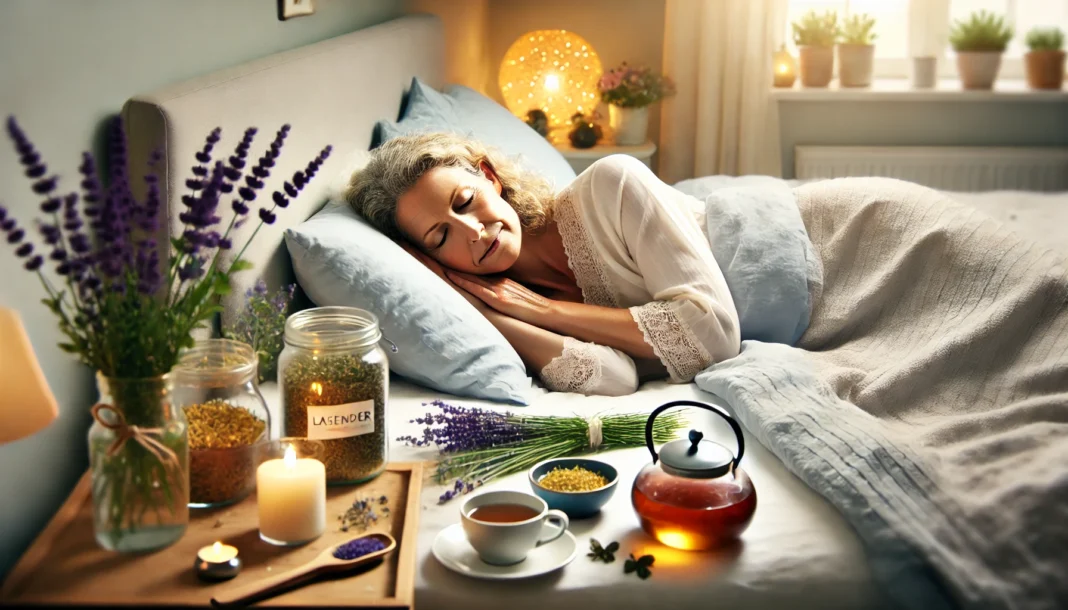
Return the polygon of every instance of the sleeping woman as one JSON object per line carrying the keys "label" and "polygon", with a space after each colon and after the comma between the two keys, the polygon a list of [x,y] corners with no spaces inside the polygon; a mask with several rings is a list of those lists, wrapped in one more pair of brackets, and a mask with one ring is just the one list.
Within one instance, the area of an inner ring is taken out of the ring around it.
{"label": "sleeping woman", "polygon": [[[663,183],[643,164],[628,156],[609,156],[594,163],[560,191],[477,141],[446,133],[399,136],[374,150],[366,167],[352,176],[346,197],[357,212],[404,247],[473,304],[504,336],[551,390],[604,395],[632,394],[642,380],[659,377],[687,383],[712,365],[731,360],[716,371],[758,361],[758,374],[764,374],[770,347],[781,343],[806,349],[805,375],[818,363],[821,377],[837,394],[861,406],[885,409],[886,400],[937,409],[966,395],[995,408],[1005,396],[1029,396],[1068,391],[1068,282],[1062,256],[1021,239],[994,221],[932,189],[896,180],[865,178],[813,182],[791,190],[779,181],[765,189],[732,188],[703,194]],[[742,339],[758,339],[748,356],[738,359]],[[696,380],[705,390],[712,379],[704,376]],[[778,194],[761,200],[763,190]]]}
{"label": "sleeping woman", "polygon": [[645,165],[630,156],[614,155],[596,162],[557,194],[546,181],[478,142],[448,132],[397,137],[374,150],[367,166],[352,177],[346,198],[360,215],[399,243],[452,286],[488,318],[550,390],[618,396],[634,392],[642,379],[669,376],[675,382],[687,382],[707,366],[739,354],[739,319],[726,282],[702,228],[704,211],[701,202],[660,181]]}

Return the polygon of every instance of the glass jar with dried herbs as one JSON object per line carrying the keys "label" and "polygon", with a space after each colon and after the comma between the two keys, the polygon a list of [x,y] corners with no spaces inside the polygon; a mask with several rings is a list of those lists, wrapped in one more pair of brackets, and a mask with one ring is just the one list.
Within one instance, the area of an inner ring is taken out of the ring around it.
{"label": "glass jar with dried herbs", "polygon": [[259,447],[271,436],[270,413],[257,384],[258,359],[250,345],[229,339],[209,339],[198,342],[180,356],[179,362],[173,371],[175,400],[182,408],[189,426],[190,472],[190,506],[198,508],[225,505],[241,500],[255,488]]}
{"label": "glass jar with dried herbs", "polygon": [[283,429],[286,436],[303,437],[323,441],[324,448],[322,460],[325,464],[328,484],[346,484],[367,481],[382,473],[388,460],[386,409],[389,376],[387,354],[378,344],[382,338],[377,317],[367,311],[349,307],[319,307],[305,310],[288,317],[284,334],[285,345],[279,359],[279,381],[283,407]]}

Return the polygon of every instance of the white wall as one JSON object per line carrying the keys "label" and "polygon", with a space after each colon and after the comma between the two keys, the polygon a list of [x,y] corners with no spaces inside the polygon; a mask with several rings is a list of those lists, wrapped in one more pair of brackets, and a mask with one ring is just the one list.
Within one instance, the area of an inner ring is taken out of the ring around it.
{"label": "white wall", "polygon": [[[0,8],[0,114],[16,116],[53,170],[61,172],[67,188],[74,188],[81,151],[98,148],[102,120],[116,113],[131,95],[228,66],[343,34],[402,15],[403,0],[316,0],[316,14],[283,22],[277,20],[275,0],[5,0]],[[0,577],[6,573],[62,502],[87,466],[86,436],[89,422],[88,409],[94,396],[90,372],[54,347],[60,339],[54,319],[39,302],[44,293],[34,276],[22,270],[9,246],[0,242],[0,305],[19,310],[45,373],[61,407],[59,420],[42,434],[0,447]],[[37,202],[6,138],[0,146],[0,201],[26,225],[35,217]]]}

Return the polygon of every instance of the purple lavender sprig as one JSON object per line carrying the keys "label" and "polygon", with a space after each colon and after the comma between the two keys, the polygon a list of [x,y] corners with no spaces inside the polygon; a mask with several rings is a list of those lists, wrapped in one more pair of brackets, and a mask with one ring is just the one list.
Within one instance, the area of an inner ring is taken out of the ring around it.
{"label": "purple lavender sprig", "polygon": [[[0,234],[28,270],[38,275],[47,294],[46,305],[58,316],[59,326],[68,339],[59,347],[80,357],[83,362],[107,376],[150,377],[170,371],[181,349],[194,343],[190,332],[218,312],[217,298],[229,291],[230,274],[249,266],[236,263],[224,272],[217,267],[220,251],[230,248],[229,234],[241,214],[220,234],[219,200],[241,179],[256,129],[249,128],[230,158],[217,162],[212,155],[222,136],[220,128],[210,132],[197,156],[180,217],[186,227],[172,243],[169,268],[161,259],[166,253],[157,242],[163,203],[157,169],[162,157],[156,152],[149,159],[144,198],[135,197],[131,189],[125,133],[118,118],[108,123],[106,181],[100,178],[94,156],[85,152],[77,171],[80,193],[61,194],[59,174],[54,174],[13,117],[7,118],[6,129],[44,216],[28,226],[17,222],[8,208],[0,207]],[[275,167],[283,138],[278,138],[261,160],[263,167]],[[302,174],[308,180],[326,157],[320,153]],[[36,227],[44,246],[32,242],[28,227]],[[66,281],[66,289],[56,289],[49,280],[54,275]]]}
{"label": "purple lavender sprig", "polygon": [[246,303],[245,307],[232,323],[223,328],[223,334],[228,338],[238,340],[251,345],[258,357],[259,362],[258,373],[261,382],[274,379],[277,373],[277,359],[283,346],[283,334],[290,304],[297,286],[293,284],[280,288],[272,297],[262,279],[245,293]]}
{"label": "purple lavender sprig", "polygon": [[[525,470],[546,459],[571,455],[591,449],[590,423],[586,418],[531,415],[520,415],[507,411],[456,406],[436,400],[426,405],[434,408],[409,422],[424,426],[421,437],[406,435],[396,439],[417,447],[435,446],[439,450],[434,478],[438,483],[453,482],[439,497],[439,503],[445,503],[498,477]],[[647,414],[636,413],[600,415],[601,433],[598,449],[637,446],[644,446]],[[672,439],[677,431],[684,427],[685,420],[679,412],[659,416],[654,423],[654,442],[662,443]]]}

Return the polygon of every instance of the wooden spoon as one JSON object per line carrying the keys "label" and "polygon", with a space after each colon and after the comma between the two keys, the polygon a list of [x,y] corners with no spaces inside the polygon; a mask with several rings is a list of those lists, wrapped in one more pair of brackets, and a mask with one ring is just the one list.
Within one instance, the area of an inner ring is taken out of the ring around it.
{"label": "wooden spoon", "polygon": [[[212,604],[218,607],[245,604],[252,600],[275,594],[280,590],[299,581],[309,582],[315,578],[324,574],[346,571],[384,557],[395,549],[397,543],[391,535],[383,533],[374,533],[355,538],[326,549],[313,560],[299,567],[280,574],[229,588],[211,599]],[[348,560],[336,558],[334,554],[337,549],[360,539],[377,539],[386,546],[383,549]]]}

